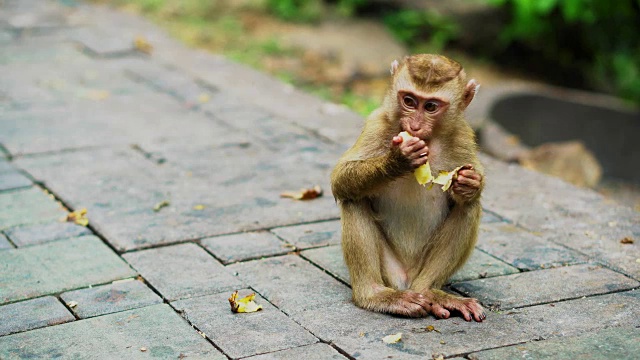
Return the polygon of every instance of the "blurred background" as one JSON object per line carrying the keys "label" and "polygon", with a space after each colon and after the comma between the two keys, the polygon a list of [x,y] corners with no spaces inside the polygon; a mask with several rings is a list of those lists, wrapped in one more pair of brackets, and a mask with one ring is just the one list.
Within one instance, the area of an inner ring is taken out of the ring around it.
{"label": "blurred background", "polygon": [[640,211],[640,147],[636,139],[640,132],[640,0],[230,0],[92,0],[100,3],[145,16],[191,46],[202,48],[256,68],[334,103],[342,104],[365,116],[378,106],[388,81],[389,63],[411,53],[440,53],[457,60],[487,89],[510,88],[504,84],[526,84],[534,91],[510,91],[518,95],[492,103],[490,109],[479,112],[481,118],[472,124],[478,132],[483,149],[496,157],[560,177],[579,186],[593,188]]}

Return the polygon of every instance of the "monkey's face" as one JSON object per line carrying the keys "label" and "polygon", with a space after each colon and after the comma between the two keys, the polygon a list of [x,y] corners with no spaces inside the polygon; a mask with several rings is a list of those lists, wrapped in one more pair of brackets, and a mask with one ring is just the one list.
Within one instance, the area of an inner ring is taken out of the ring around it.
{"label": "monkey's face", "polygon": [[434,131],[438,126],[447,112],[450,105],[450,99],[442,95],[436,96],[424,93],[414,90],[404,90],[402,89],[397,92],[397,99],[399,107],[399,119],[402,130],[407,132],[416,137],[427,140],[433,136]]}

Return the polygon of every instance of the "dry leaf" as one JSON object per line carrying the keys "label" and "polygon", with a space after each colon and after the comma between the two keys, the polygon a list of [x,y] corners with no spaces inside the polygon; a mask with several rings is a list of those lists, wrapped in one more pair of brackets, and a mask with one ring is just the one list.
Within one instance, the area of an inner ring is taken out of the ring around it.
{"label": "dry leaf", "polygon": [[65,304],[67,305],[67,306],[72,309],[78,306],[78,303],[75,301],[71,301]]}
{"label": "dry leaf", "polygon": [[170,205],[170,202],[166,200],[164,200],[158,203],[153,207],[153,211],[157,212],[161,210],[164,207],[166,207]]}
{"label": "dry leaf", "polygon": [[146,352],[147,350],[147,348],[145,347],[141,347],[140,350],[142,352]]}
{"label": "dry leaf", "polygon": [[384,343],[390,344],[397,343],[402,340],[402,333],[398,333],[396,334],[388,335],[384,337],[382,339]]}
{"label": "dry leaf", "polygon": [[84,97],[91,100],[97,100],[95,101],[103,100],[107,99],[110,95],[110,92],[106,90],[99,90],[93,89],[95,90],[90,90],[85,93]]}
{"label": "dry leaf", "polygon": [[238,300],[238,291],[234,291],[231,296],[228,300],[231,306],[231,310],[235,313],[249,313],[258,311],[262,310],[262,306],[255,303],[254,301],[255,297],[255,292],[249,295]]}
{"label": "dry leaf", "polygon": [[297,192],[289,191],[281,193],[280,197],[291,198],[297,200],[309,200],[317,198],[322,196],[323,192],[320,186],[317,185],[312,188],[306,189],[302,189]]}
{"label": "dry leaf", "polygon": [[[429,161],[414,171],[414,175],[417,181],[420,185],[427,186],[427,190],[431,190],[434,184],[442,185],[442,192],[447,191],[450,187],[453,181],[457,176],[459,170],[465,166],[460,166],[451,171],[440,171],[436,178],[433,177]],[[402,137],[403,141],[406,141],[412,138],[411,134],[405,131],[403,131],[397,135]]]}
{"label": "dry leaf", "polygon": [[78,210],[68,213],[66,217],[65,221],[71,222],[75,222],[77,224],[85,227],[89,224],[89,220],[86,217],[87,211],[86,207]]}
{"label": "dry leaf", "polygon": [[210,100],[210,96],[208,94],[204,93],[203,93],[199,95],[197,99],[199,103],[205,103],[209,101]]}
{"label": "dry leaf", "polygon": [[142,36],[136,36],[134,40],[134,45],[136,49],[146,54],[150,55],[153,50],[153,46]]}
{"label": "dry leaf", "polygon": [[[431,183],[433,180],[433,178],[429,162],[421,166],[414,171],[414,175],[417,181],[421,185],[425,185]],[[411,139],[412,135],[405,131],[398,134],[398,136],[402,137],[403,141],[407,141]]]}
{"label": "dry leaf", "polygon": [[458,171],[464,167],[460,166],[449,172],[445,171],[440,171],[438,176],[432,182],[437,184],[442,185],[442,190],[443,192],[448,190],[449,189],[451,185],[453,180],[457,177]]}
{"label": "dry leaf", "polygon": [[192,208],[195,210],[201,211],[205,209],[205,206],[200,204],[196,205]]}
{"label": "dry leaf", "polygon": [[444,345],[445,344],[447,343],[443,340],[440,340],[440,344]]}
{"label": "dry leaf", "polygon": [[633,244],[634,242],[634,240],[633,239],[629,237],[626,237],[622,239],[621,238],[620,243],[625,244]]}
{"label": "dry leaf", "polygon": [[429,325],[425,328],[427,332],[431,332],[434,331],[438,333],[440,333],[440,331],[436,329],[435,328],[433,325]]}

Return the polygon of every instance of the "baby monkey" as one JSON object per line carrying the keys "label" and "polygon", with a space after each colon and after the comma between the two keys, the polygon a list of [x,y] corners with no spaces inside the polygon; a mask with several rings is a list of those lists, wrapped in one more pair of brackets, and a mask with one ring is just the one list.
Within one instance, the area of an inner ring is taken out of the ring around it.
{"label": "baby monkey", "polygon": [[[474,249],[481,215],[480,197],[484,182],[483,169],[476,155],[477,147],[474,134],[464,117],[464,111],[474,97],[478,85],[473,79],[467,82],[465,72],[460,64],[443,56],[423,54],[407,57],[400,63],[394,61],[391,66],[392,79],[382,105],[369,116],[357,141],[340,159],[331,176],[332,190],[341,210],[343,253],[350,273],[354,304],[369,310],[413,317],[423,317],[431,314],[439,318],[448,318],[452,312],[459,312],[465,320],[481,322],[487,317],[478,301],[453,295],[440,290],[450,276],[464,264]],[[417,183],[412,172],[428,161],[434,174],[463,166],[449,189],[445,193],[437,186],[429,190]],[[404,130],[414,136],[405,141],[398,134]]]}

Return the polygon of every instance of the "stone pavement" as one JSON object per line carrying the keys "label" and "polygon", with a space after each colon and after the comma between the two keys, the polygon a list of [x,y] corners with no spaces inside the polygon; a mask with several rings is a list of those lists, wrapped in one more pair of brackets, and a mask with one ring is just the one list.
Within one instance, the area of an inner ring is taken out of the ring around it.
{"label": "stone pavement", "polygon": [[[0,359],[59,358],[276,359],[422,359],[435,357],[479,359],[565,359],[584,358],[633,359],[640,351],[640,215],[610,202],[595,193],[483,156],[488,172],[480,240],[468,265],[452,278],[448,290],[479,298],[491,311],[485,323],[467,323],[461,319],[408,319],[362,311],[350,302],[349,276],[341,257],[338,212],[329,190],[328,175],[341,152],[354,140],[363,121],[355,114],[302,93],[267,76],[214,55],[183,47],[143,19],[72,1],[3,0],[0,9]],[[231,314],[227,299],[236,288],[244,295],[254,291],[264,310],[253,314]],[[317,184],[326,189],[325,197],[306,202],[280,198],[279,193]],[[68,211],[87,208],[88,228],[60,220]],[[136,50],[132,40],[140,35],[155,47],[151,56]],[[402,332],[400,343],[384,344],[382,337]],[[625,236],[636,240],[632,245],[619,242]]]}

